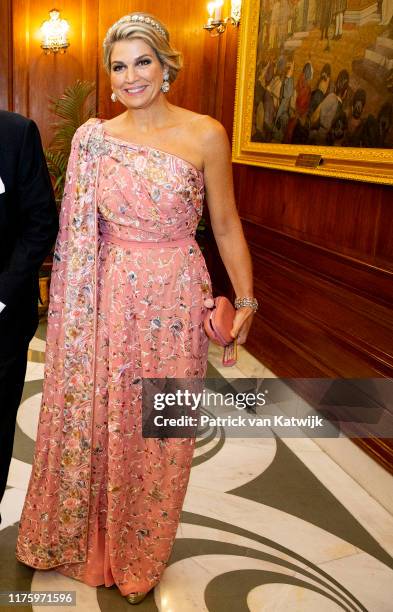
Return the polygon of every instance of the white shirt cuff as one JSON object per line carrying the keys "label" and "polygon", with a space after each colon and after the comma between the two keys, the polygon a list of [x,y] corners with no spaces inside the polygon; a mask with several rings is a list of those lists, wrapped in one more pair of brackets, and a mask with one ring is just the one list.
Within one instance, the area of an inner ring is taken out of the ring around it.
{"label": "white shirt cuff", "polygon": [[0,314],[2,311],[6,306],[4,303],[0,302]]}

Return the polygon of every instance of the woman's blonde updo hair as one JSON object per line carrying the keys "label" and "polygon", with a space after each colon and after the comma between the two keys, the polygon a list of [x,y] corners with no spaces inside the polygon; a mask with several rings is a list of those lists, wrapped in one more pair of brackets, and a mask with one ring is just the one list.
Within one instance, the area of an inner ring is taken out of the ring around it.
{"label": "woman's blonde updo hair", "polygon": [[111,54],[114,43],[123,40],[141,39],[149,45],[155,52],[162,65],[167,65],[169,72],[169,81],[173,82],[182,66],[182,54],[171,47],[169,41],[169,33],[167,29],[158,19],[147,13],[137,12],[123,17],[113,24],[109,29],[105,37],[103,45],[104,49],[104,65],[108,73],[110,73],[111,65]]}

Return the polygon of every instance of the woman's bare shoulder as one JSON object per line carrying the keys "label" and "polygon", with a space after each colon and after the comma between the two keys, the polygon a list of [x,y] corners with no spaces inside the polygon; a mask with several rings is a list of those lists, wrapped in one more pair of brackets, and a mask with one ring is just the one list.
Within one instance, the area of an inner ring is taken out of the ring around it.
{"label": "woman's bare shoulder", "polygon": [[223,125],[219,121],[208,115],[203,115],[203,121],[200,125],[201,134],[203,138],[217,141],[218,140],[227,139],[227,133]]}
{"label": "woman's bare shoulder", "polygon": [[191,133],[195,138],[195,140],[202,143],[202,144],[211,141],[223,140],[221,138],[227,138],[226,131],[223,125],[218,121],[209,115],[201,115],[203,114],[193,112],[189,122],[188,127]]}
{"label": "woman's bare shoulder", "polygon": [[183,115],[182,127],[183,125],[182,136],[184,141],[188,142],[193,151],[199,154],[200,166],[205,167],[210,160],[218,157],[227,159],[229,152],[229,143],[227,133],[224,127],[220,122],[208,115],[205,115],[190,111]]}
{"label": "woman's bare shoulder", "polygon": [[230,149],[230,144],[226,130],[222,124],[217,120],[208,115],[204,115],[199,122],[196,123],[195,128],[195,141],[198,142],[203,153],[204,163],[207,163],[208,159],[223,158],[223,159],[228,157]]}
{"label": "woman's bare shoulder", "polygon": [[218,132],[223,128],[222,124],[208,115],[195,112],[185,108],[171,105],[172,112],[176,121],[175,122],[198,133],[202,130],[204,132],[210,132],[214,131]]}

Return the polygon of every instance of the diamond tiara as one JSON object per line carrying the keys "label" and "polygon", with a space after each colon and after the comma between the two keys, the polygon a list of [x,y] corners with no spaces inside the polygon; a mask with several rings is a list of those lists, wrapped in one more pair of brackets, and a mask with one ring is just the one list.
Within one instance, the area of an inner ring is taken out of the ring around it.
{"label": "diamond tiara", "polygon": [[111,32],[119,25],[123,23],[145,23],[149,25],[155,29],[168,41],[168,37],[166,31],[155,21],[151,18],[143,15],[134,14],[132,15],[127,15],[121,18],[110,27],[108,31],[104,41],[104,46],[106,40]]}

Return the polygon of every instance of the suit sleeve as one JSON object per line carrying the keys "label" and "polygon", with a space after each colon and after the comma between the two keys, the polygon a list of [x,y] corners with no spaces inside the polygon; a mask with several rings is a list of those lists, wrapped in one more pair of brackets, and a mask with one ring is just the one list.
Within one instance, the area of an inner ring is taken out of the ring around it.
{"label": "suit sleeve", "polygon": [[18,209],[19,223],[19,234],[13,250],[5,267],[0,274],[0,301],[7,305],[7,309],[17,302],[25,286],[37,273],[43,261],[49,252],[57,234],[58,226],[58,218],[53,191],[42,147],[38,129],[34,121],[28,121],[24,131],[18,164],[17,180],[18,184],[15,205]]}

